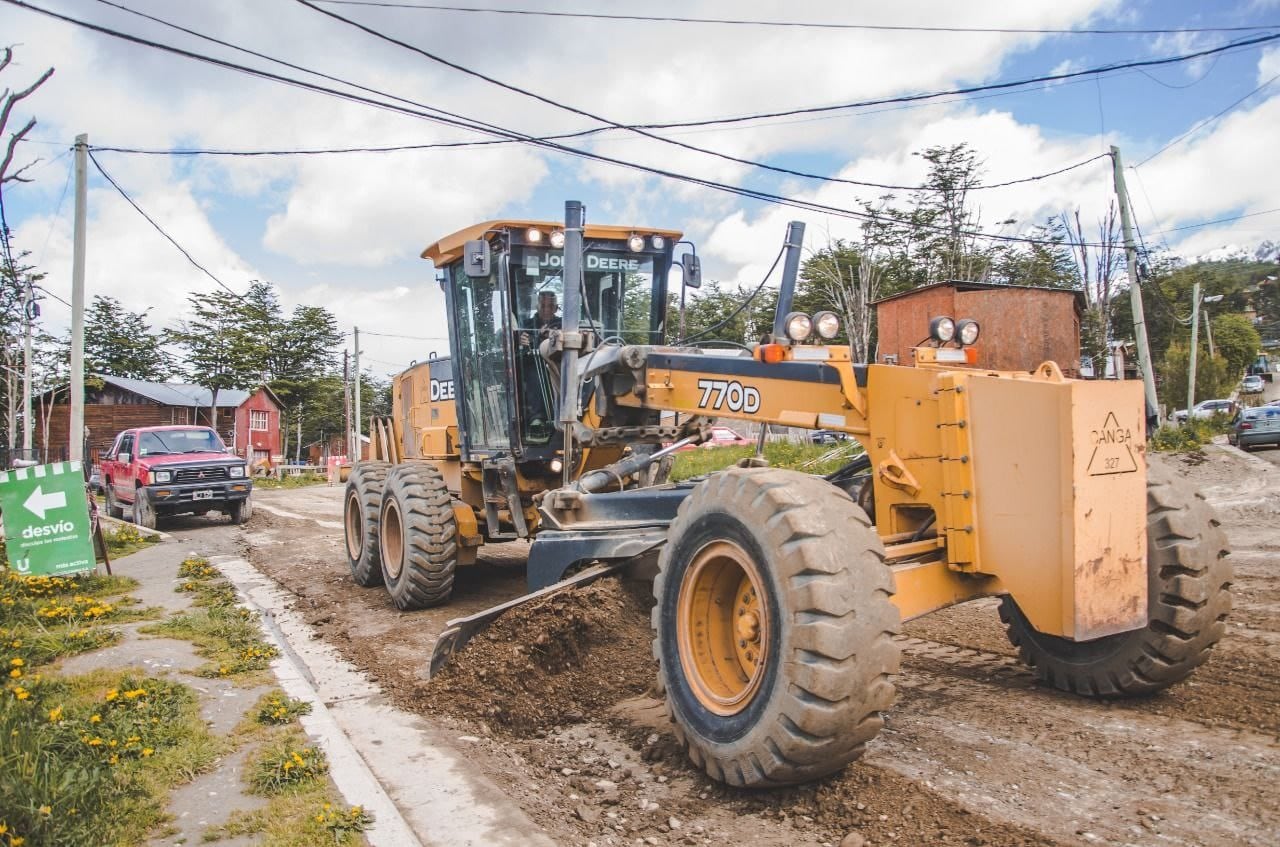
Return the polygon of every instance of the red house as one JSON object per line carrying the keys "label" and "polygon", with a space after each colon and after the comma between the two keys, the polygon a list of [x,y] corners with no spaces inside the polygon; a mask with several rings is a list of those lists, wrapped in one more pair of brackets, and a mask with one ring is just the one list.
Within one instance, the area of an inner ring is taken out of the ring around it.
{"label": "red house", "polygon": [[282,456],[282,422],[281,417],[282,403],[267,385],[263,385],[253,391],[235,408],[234,427],[234,445],[236,453],[246,459],[252,467],[264,463],[270,466]]}
{"label": "red house", "polygon": [[[265,385],[251,391],[229,389],[218,391],[216,418],[211,418],[212,395],[208,388],[182,383],[159,383],[95,374],[93,388],[86,389],[85,420],[90,458],[95,459],[99,452],[108,449],[118,432],[133,427],[183,424],[212,426],[235,452],[253,465],[265,460],[269,464],[282,454],[281,400]],[[35,398],[35,445],[51,462],[68,443],[69,410],[65,386]]]}

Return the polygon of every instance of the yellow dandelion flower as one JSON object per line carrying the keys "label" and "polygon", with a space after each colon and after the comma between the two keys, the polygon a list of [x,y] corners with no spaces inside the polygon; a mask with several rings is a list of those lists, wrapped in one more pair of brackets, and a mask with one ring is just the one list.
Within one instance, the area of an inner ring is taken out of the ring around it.
{"label": "yellow dandelion flower", "polygon": [[20,836],[10,836],[8,847],[22,847],[25,843],[25,838]]}
{"label": "yellow dandelion flower", "polygon": [[47,805],[41,805],[38,810],[40,814],[48,816],[52,814],[52,810],[51,806]]}
{"label": "yellow dandelion flower", "polygon": [[9,831],[6,823],[0,823],[0,836],[5,834]]}
{"label": "yellow dandelion flower", "polygon": [[95,737],[87,743],[91,746],[101,746],[103,742],[100,737]]}
{"label": "yellow dandelion flower", "polygon": [[63,707],[59,706],[49,711],[49,720],[52,722],[57,722],[63,719]]}
{"label": "yellow dandelion flower", "polygon": [[93,714],[89,719],[90,723],[97,724],[101,722],[102,719],[100,714]]}
{"label": "yellow dandelion flower", "polygon": [[10,678],[22,678],[22,671],[17,668],[13,668],[9,673]]}
{"label": "yellow dandelion flower", "polygon": [[27,700],[30,695],[25,689],[19,688],[14,690],[15,695],[18,700]]}
{"label": "yellow dandelion flower", "polygon": [[105,698],[106,701],[109,702],[116,700],[118,696],[118,691],[115,689],[111,689],[106,693]]}
{"label": "yellow dandelion flower", "polygon": [[115,739],[111,739],[108,743],[109,748],[116,748],[118,745],[118,741]]}
{"label": "yellow dandelion flower", "polygon": [[109,759],[109,764],[114,765],[118,763],[119,759],[118,754],[112,754]]}
{"label": "yellow dandelion flower", "polygon": [[148,747],[143,749],[141,753],[143,757],[150,757],[154,753],[153,749]]}
{"label": "yellow dandelion flower", "polygon": [[15,667],[21,667],[25,664],[23,659],[19,658],[13,658],[10,662],[11,665]]}

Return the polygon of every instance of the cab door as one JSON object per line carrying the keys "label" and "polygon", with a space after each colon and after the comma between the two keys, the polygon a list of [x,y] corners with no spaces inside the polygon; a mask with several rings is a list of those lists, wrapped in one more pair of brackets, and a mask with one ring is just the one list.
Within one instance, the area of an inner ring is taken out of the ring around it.
{"label": "cab door", "polygon": [[511,367],[513,339],[503,255],[492,247],[491,273],[486,277],[470,277],[459,262],[451,267],[452,284],[445,287],[452,325],[451,343],[462,454],[465,461],[512,453],[514,411],[511,386],[515,383]]}

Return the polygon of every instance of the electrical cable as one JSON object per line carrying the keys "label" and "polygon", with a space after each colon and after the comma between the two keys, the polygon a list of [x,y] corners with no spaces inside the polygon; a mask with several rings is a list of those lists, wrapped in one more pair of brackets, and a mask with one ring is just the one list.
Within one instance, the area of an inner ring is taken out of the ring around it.
{"label": "electrical cable", "polygon": [[496,8],[401,2],[390,0],[316,0],[331,5],[339,5],[454,12],[640,22],[703,24],[789,28],[945,33],[1042,34],[1055,35],[1136,35],[1217,32],[1243,32],[1280,28],[1280,24],[1248,26],[1168,28],[1088,28],[1082,29],[961,27],[762,20],[574,12],[516,8]]}
{"label": "electrical cable", "polygon": [[[283,84],[410,116],[464,128],[477,132],[521,141],[537,147],[691,184],[734,195],[818,213],[860,220],[878,220],[876,215],[732,185],[624,160],[539,139],[516,131],[430,114],[260,70],[125,33],[35,6],[21,0],[0,0],[4,2],[115,38]],[[1049,244],[1054,242],[1043,239],[1005,235],[968,230],[953,231],[943,227],[920,224],[921,228],[933,231],[1013,243]]]}
{"label": "electrical cable", "polygon": [[717,323],[692,335],[687,336],[675,342],[675,347],[701,338],[721,328],[726,325],[751,304],[764,288],[785,252],[785,245],[779,251],[760,283],[750,296],[726,317]]}
{"label": "electrical cable", "polygon": [[1214,115],[1199,122],[1188,130],[1166,144],[1154,153],[1135,165],[1134,168],[1143,166],[1172,147],[1178,144],[1200,130],[1216,121],[1245,102],[1280,78],[1279,73],[1264,82]]}
{"label": "electrical cable", "polygon": [[1224,218],[1162,230],[1161,233],[1175,232],[1219,224],[1232,222],[1248,218],[1280,212],[1280,207],[1271,209]]}
{"label": "electrical cable", "polygon": [[[49,229],[42,245],[39,257],[37,261],[37,266],[43,265],[49,242],[61,213],[61,209],[67,193],[74,171],[74,160],[69,157],[66,177],[50,223]],[[71,151],[67,150],[62,155],[69,155]]]}
{"label": "electrical cable", "polygon": [[[633,125],[623,124],[603,116],[499,79],[443,57],[349,18],[319,7],[311,0],[294,0],[299,4],[386,42],[393,44],[435,62],[503,89],[570,113],[606,124],[614,129],[625,130],[657,142],[742,165],[785,175],[831,183],[852,185],[887,190],[913,190],[917,187],[827,176],[774,165],[741,157],[663,136]],[[1043,178],[1037,177],[988,186],[973,186],[973,191],[982,188],[997,188]],[[1071,166],[1076,167],[1094,161],[1099,157]]]}

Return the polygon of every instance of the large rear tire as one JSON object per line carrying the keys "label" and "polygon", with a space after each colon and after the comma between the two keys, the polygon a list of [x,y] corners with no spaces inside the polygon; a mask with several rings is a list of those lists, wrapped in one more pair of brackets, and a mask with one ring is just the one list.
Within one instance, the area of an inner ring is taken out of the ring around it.
{"label": "large rear tire", "polygon": [[378,527],[384,484],[391,465],[381,462],[359,462],[353,468],[349,476],[344,495],[344,535],[349,567],[355,583],[363,587],[374,587],[383,583],[379,551],[379,536]]}
{"label": "large rear tire", "polygon": [[424,462],[396,465],[388,474],[382,499],[379,533],[382,575],[389,593],[399,610],[414,610],[446,603],[451,595],[457,560],[457,529],[452,507],[452,498],[438,469]]}
{"label": "large rear tire", "polygon": [[1036,631],[1011,597],[1002,598],[1000,614],[1009,638],[1040,681],[1064,691],[1105,699],[1149,695],[1184,679],[1208,659],[1211,649],[1225,633],[1225,620],[1231,608],[1230,583],[1233,571],[1226,558],[1225,539],[1209,507],[1189,485],[1153,457],[1148,473],[1148,624],[1140,629],[1081,643]]}
{"label": "large rear tire", "polygon": [[880,712],[892,704],[896,692],[890,677],[898,670],[899,649],[893,638],[900,628],[900,614],[890,599],[895,585],[880,541],[866,515],[845,492],[820,479],[785,469],[729,469],[700,484],[681,505],[661,555],[655,589],[653,649],[670,714],[692,760],[714,778],[738,786],[771,786],[803,782],[836,771],[859,756],[884,723]]}

